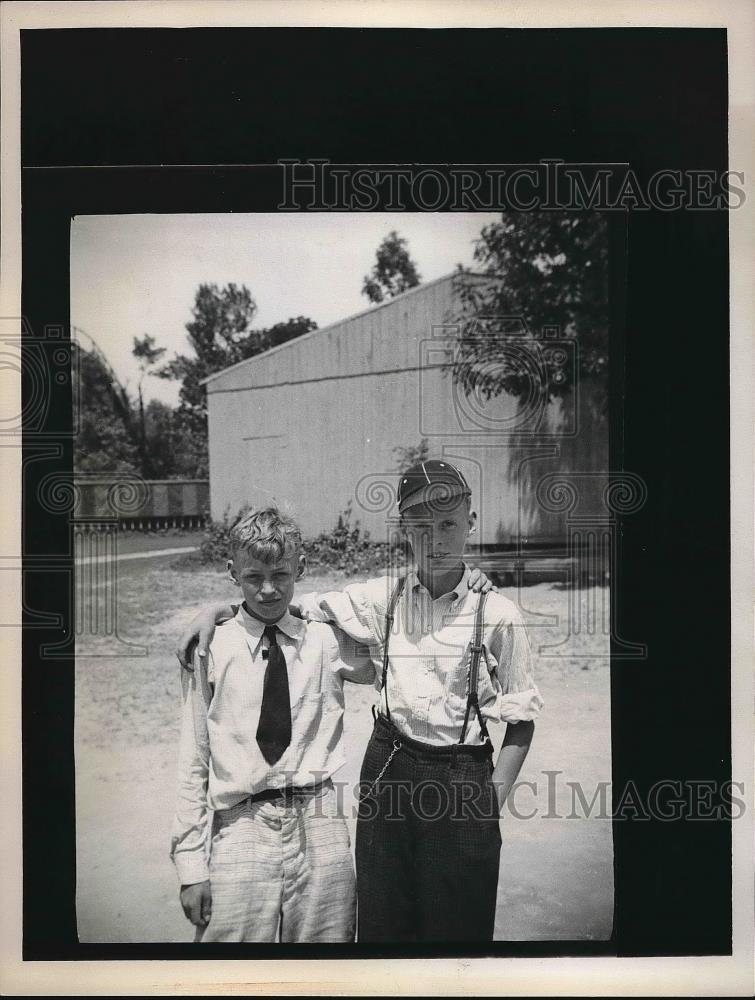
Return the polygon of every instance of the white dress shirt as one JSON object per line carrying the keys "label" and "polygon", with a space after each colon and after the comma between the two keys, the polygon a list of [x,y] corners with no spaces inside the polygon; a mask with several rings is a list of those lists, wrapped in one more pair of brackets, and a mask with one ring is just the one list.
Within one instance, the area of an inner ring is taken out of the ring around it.
{"label": "white dress shirt", "polygon": [[[462,579],[454,589],[434,600],[413,571],[409,573],[396,610],[390,641],[386,691],[381,692],[381,711],[386,715],[386,694],[392,722],[408,737],[442,746],[460,741],[466,707],[472,639],[478,596],[468,588],[469,569],[465,564]],[[489,592],[484,609],[483,648],[478,677],[478,698],[481,712],[487,724],[501,720],[512,723],[535,720],[544,704],[534,680],[531,650],[522,617],[515,604],[499,593]],[[370,645],[376,674],[375,686],[380,689],[387,605],[397,578],[388,576],[349,585],[343,591],[305,595],[297,600],[308,618],[332,621],[357,641]],[[483,740],[478,720],[473,711],[467,728],[465,744],[479,743]]]}
{"label": "white dress shirt", "polygon": [[325,623],[308,623],[287,614],[277,623],[277,640],[286,661],[291,706],[292,740],[277,763],[268,765],[256,741],[267,660],[262,656],[268,641],[263,639],[264,623],[248,614],[242,605],[235,617],[217,627],[208,651],[206,671],[196,656],[194,672],[182,671],[183,704],[178,783],[178,805],[172,833],[171,853],[182,885],[207,880],[208,810],[226,810],[252,794],[288,785],[309,786],[327,779],[346,762],[342,742],[344,701],[343,680],[367,683],[374,681],[374,667],[366,650]]}

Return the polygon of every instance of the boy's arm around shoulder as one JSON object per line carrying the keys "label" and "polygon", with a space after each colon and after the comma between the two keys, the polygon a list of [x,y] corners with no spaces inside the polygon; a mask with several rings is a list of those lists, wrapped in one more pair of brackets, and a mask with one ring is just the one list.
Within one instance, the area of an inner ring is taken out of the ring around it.
{"label": "boy's arm around shoulder", "polygon": [[198,646],[200,657],[204,657],[214,634],[215,626],[235,616],[240,605],[214,604],[203,607],[192,620],[186,628],[179,639],[175,653],[183,669],[193,670],[194,654]]}
{"label": "boy's arm around shoulder", "polygon": [[367,645],[378,645],[382,642],[383,620],[392,582],[387,576],[349,585],[341,591],[335,591],[305,594],[297,599],[298,606],[305,618],[335,625],[357,642]]}
{"label": "boy's arm around shoulder", "polygon": [[372,684],[375,680],[375,665],[368,646],[356,640],[335,625],[318,623],[313,626],[324,630],[324,645],[326,649],[331,671],[345,681],[361,684]]}
{"label": "boy's arm around shoulder", "polygon": [[181,727],[178,767],[177,807],[172,829],[170,854],[182,886],[206,881],[209,877],[206,851],[208,832],[207,790],[210,756],[207,716],[211,693],[208,671],[212,671],[212,653],[206,659],[195,655],[193,672],[181,671],[182,696]]}

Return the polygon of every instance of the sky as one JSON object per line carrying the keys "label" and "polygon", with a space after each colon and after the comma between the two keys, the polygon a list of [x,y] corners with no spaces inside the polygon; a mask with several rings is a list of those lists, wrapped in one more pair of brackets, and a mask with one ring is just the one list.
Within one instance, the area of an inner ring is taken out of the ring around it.
{"label": "sky", "polygon": [[[458,263],[472,267],[474,242],[483,227],[500,218],[498,213],[270,213],[262,214],[80,216],[73,219],[71,231],[71,324],[95,339],[121,381],[134,392],[139,378],[138,365],[131,355],[134,337],[150,333],[166,351],[165,360],[188,350],[184,324],[189,321],[196,291],[200,283],[247,285],[259,307],[253,325],[261,328],[302,314],[322,327],[367,309],[371,304],[361,293],[363,277],[372,269],[378,244],[393,228],[407,239],[409,250],[424,283],[452,272]],[[179,383],[148,377],[144,386],[145,398],[156,398],[172,405],[178,401]],[[81,345],[89,346],[86,336],[81,336]]]}

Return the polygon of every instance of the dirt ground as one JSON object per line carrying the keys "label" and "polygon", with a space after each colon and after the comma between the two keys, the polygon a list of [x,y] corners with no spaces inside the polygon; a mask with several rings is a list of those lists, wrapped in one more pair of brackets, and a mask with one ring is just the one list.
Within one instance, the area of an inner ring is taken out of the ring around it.
{"label": "dirt ground", "polygon": [[198,547],[201,543],[205,536],[201,529],[169,529],[149,532],[122,530],[118,532],[118,554],[126,554],[173,548],[185,548]]}
{"label": "dirt ground", "polygon": [[[221,572],[175,567],[168,558],[121,563],[118,577],[117,636],[88,636],[79,638],[76,671],[76,736],[77,906],[79,937],[84,942],[191,942],[193,930],[181,912],[176,875],[168,855],[175,789],[180,693],[179,668],[172,651],[182,629],[203,602],[235,598],[237,592]],[[579,783],[588,803],[611,774],[608,637],[599,626],[607,589],[564,590],[550,583],[504,593],[522,605],[535,652],[537,679],[546,704],[521,776],[514,802],[515,815],[506,808],[501,823],[503,841],[495,937],[500,940],[604,939],[610,936],[613,900],[610,788],[607,808],[588,819],[569,782]],[[371,687],[348,686],[345,725],[347,764],[337,778],[353,788],[373,722],[369,708],[377,695]],[[300,591],[338,588],[346,581],[339,576],[303,580]],[[570,601],[573,619],[580,612],[580,634],[569,636]],[[497,749],[503,737],[503,726],[491,733]]]}

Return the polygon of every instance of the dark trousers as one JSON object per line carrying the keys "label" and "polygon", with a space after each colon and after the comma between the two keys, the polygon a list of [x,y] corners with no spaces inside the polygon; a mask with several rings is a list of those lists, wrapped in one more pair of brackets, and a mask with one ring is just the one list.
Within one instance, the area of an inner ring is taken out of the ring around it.
{"label": "dark trousers", "polygon": [[[361,796],[356,835],[356,857],[359,941],[423,942],[488,941],[493,939],[501,841],[498,806],[492,779],[491,746],[433,747],[402,736],[388,720],[379,716],[365,754],[360,779]],[[402,744],[372,794],[366,794],[391,754],[396,739]]]}

